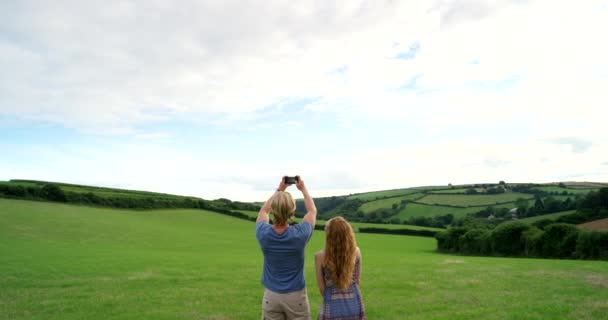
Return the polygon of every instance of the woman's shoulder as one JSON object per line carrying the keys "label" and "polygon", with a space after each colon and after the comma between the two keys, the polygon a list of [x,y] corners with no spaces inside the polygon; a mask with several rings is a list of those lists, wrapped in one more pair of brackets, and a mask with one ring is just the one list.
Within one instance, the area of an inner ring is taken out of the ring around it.
{"label": "woman's shoulder", "polygon": [[314,254],[315,256],[316,257],[321,258],[325,256],[325,252],[324,250],[320,250],[318,251]]}

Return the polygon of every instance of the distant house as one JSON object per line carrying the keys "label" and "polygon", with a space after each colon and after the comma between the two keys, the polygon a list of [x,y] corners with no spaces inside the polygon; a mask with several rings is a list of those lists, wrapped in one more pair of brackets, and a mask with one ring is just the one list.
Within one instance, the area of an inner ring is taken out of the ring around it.
{"label": "distant house", "polygon": [[518,208],[513,208],[509,210],[509,215],[510,213],[511,217],[513,220],[518,219]]}

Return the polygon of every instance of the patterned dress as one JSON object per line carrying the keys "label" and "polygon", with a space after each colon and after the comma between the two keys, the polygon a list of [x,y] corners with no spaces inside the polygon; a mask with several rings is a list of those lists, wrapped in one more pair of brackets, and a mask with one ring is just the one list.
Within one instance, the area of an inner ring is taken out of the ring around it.
{"label": "patterned dress", "polygon": [[321,320],[357,320],[366,319],[365,314],[364,307],[360,291],[357,282],[360,276],[360,261],[358,256],[355,262],[355,271],[354,271],[351,284],[345,289],[340,289],[336,287],[331,278],[329,271],[324,266],[323,271],[323,275],[326,286],[324,294],[323,303],[318,319]]}

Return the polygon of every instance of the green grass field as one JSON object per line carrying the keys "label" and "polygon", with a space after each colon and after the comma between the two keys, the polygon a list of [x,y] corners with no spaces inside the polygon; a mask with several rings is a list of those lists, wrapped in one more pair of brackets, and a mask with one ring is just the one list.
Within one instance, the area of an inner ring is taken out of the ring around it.
{"label": "green grass field", "polygon": [[419,193],[413,193],[403,196],[390,198],[373,201],[367,202],[361,205],[359,209],[366,214],[379,209],[383,208],[390,209],[394,203],[395,204],[399,205],[402,200],[413,200],[421,198],[425,194]]}
{"label": "green grass field", "polygon": [[[412,217],[420,217],[418,216],[430,217],[438,215],[445,215],[450,213],[457,217],[462,217],[469,213],[473,213],[478,212],[486,208],[484,207],[453,208],[452,207],[427,205],[415,203],[409,203],[404,210],[402,210],[395,216],[403,220]],[[495,205],[494,208],[498,209],[503,208],[507,208],[511,209],[515,206],[512,204],[503,204],[501,205]]]}
{"label": "green grass field", "polygon": [[[263,289],[259,282],[262,266],[262,256],[255,240],[253,223],[210,212],[192,210],[126,211],[13,200],[0,200],[0,319],[259,319]],[[608,262],[602,261],[545,260],[454,256],[435,253],[436,241],[431,238],[365,234],[356,234],[363,256],[361,287],[369,319],[608,319]],[[313,317],[317,314],[321,299],[314,282],[313,253],[323,247],[323,233],[317,230],[307,248],[305,272]]]}
{"label": "green grass field", "polygon": [[553,220],[557,219],[561,216],[569,214],[574,213],[577,211],[575,210],[571,210],[569,211],[565,211],[549,214],[531,217],[525,218],[518,220],[527,223],[532,223],[537,221],[546,219]]}
{"label": "green grass field", "polygon": [[402,196],[414,193],[420,192],[422,190],[418,189],[408,188],[409,189],[404,189],[390,190],[370,192],[368,193],[356,194],[348,196],[348,199],[359,199],[365,201],[380,199],[387,197],[395,197]]}
{"label": "green grass field", "polygon": [[450,205],[457,206],[482,206],[493,205],[497,203],[512,202],[516,201],[518,198],[533,199],[533,196],[529,194],[517,193],[512,193],[507,193],[492,195],[446,195],[430,194],[416,201],[418,202],[428,204]]}
{"label": "green grass field", "polygon": [[[469,188],[457,188],[453,189],[450,189],[433,191],[430,193],[443,194],[459,194],[466,193],[467,190],[469,190]],[[479,192],[481,192],[482,189],[480,188],[474,188]]]}
{"label": "green grass field", "polygon": [[534,189],[543,191],[548,192],[556,192],[561,194],[561,193],[565,191],[569,194],[575,194],[573,195],[580,194],[586,194],[592,191],[596,191],[599,189],[581,189],[563,188],[556,186],[545,186],[543,187],[536,187],[532,189]]}

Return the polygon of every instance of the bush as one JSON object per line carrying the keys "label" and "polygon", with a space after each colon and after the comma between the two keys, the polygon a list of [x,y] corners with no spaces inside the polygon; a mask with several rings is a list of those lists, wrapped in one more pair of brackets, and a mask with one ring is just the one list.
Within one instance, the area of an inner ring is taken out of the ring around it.
{"label": "bush", "polygon": [[42,196],[46,199],[51,201],[66,202],[67,200],[66,194],[64,192],[60,187],[55,184],[48,184],[44,185],[41,191]]}
{"label": "bush", "polygon": [[520,255],[524,252],[525,246],[522,235],[526,231],[531,227],[529,225],[518,221],[513,222],[509,222],[501,224],[495,228],[491,235],[492,248],[494,253],[502,255]]}
{"label": "bush", "polygon": [[556,223],[547,226],[541,239],[542,245],[542,254],[544,257],[563,258],[570,258],[574,256],[579,231],[574,225],[562,223]]}
{"label": "bush", "polygon": [[466,254],[481,254],[483,255],[491,253],[491,247],[490,238],[491,232],[486,229],[470,229],[460,237],[459,242],[460,252]]}
{"label": "bush", "polygon": [[608,259],[608,232],[588,231],[580,231],[578,237],[576,245],[576,253],[577,257],[584,259]]}
{"label": "bush", "polygon": [[542,252],[542,244],[541,239],[544,233],[544,231],[540,229],[535,227],[531,227],[531,228],[523,232],[522,236],[522,240],[524,244],[524,250],[523,255],[531,257],[534,256],[541,256]]}
{"label": "bush", "polygon": [[438,241],[438,249],[442,251],[455,252],[460,252],[460,237],[466,233],[468,229],[464,227],[451,227],[444,231],[440,232],[435,236]]}
{"label": "bush", "polygon": [[438,251],[449,251],[448,243],[447,238],[448,240],[447,231],[440,231],[435,234],[435,237],[437,241],[437,247]]}
{"label": "bush", "polygon": [[538,228],[543,230],[549,225],[555,223],[555,221],[550,219],[540,219],[542,220],[538,220],[532,223],[532,225]]}
{"label": "bush", "polygon": [[431,237],[435,237],[437,232],[436,231],[428,230],[401,229],[386,229],[384,228],[364,227],[359,228],[359,232],[364,233],[375,233],[386,234],[409,235],[416,236]]}

